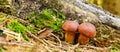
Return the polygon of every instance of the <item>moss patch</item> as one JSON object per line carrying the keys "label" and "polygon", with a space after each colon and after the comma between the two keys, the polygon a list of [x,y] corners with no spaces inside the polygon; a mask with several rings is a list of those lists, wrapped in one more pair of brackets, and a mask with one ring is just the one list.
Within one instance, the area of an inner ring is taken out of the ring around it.
{"label": "moss patch", "polygon": [[31,13],[28,17],[29,22],[33,24],[37,27],[41,29],[44,28],[50,28],[54,31],[59,31],[63,28],[61,28],[62,22],[65,18],[65,16],[63,14],[51,9],[47,9],[43,10],[40,14],[34,11],[32,12]]}
{"label": "moss patch", "polygon": [[26,34],[26,32],[27,28],[16,20],[12,19],[10,23],[5,26],[15,32],[20,33],[21,33],[24,39],[28,41],[30,41],[30,40]]}

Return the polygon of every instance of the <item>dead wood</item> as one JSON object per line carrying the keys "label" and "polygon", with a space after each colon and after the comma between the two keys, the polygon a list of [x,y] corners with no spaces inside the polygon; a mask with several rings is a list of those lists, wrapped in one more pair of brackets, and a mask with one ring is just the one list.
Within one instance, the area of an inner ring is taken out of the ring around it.
{"label": "dead wood", "polygon": [[102,9],[96,6],[86,2],[85,0],[17,0],[12,2],[14,7],[17,9],[15,10],[16,16],[26,19],[24,18],[29,15],[30,12],[34,10],[38,12],[39,14],[41,10],[46,8],[50,8],[55,9],[58,11],[62,12],[66,15],[67,19],[71,20],[75,20],[77,19],[80,23],[82,22],[89,21],[87,22],[92,22],[96,24],[99,22],[103,23],[104,24],[114,28],[120,30],[120,26],[119,21],[120,23],[120,18],[119,18],[116,16],[110,13],[109,12]]}
{"label": "dead wood", "polygon": [[[78,15],[79,14],[84,14],[84,16],[87,16],[83,19],[87,18],[86,19],[91,22],[95,21],[98,22],[98,21],[102,22],[102,23],[115,28],[115,29],[119,29],[120,31],[120,26],[119,21],[120,23],[120,18],[119,18],[116,16],[110,13],[109,12],[102,9],[94,5],[88,3],[83,0],[75,0],[71,2],[70,1],[68,5],[70,5],[70,4],[74,6],[75,6],[74,9],[75,9],[76,6],[76,9],[77,9],[78,8],[78,10],[76,10],[76,11]],[[74,7],[69,7],[72,9]],[[69,2],[67,1],[66,1],[67,3]],[[72,10],[74,11],[75,11],[75,10]]]}

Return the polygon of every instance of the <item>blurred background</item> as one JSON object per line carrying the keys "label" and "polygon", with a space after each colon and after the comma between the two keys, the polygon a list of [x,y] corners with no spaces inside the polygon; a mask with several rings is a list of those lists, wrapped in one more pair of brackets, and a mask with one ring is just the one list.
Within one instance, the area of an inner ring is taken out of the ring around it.
{"label": "blurred background", "polygon": [[119,13],[120,9],[120,0],[86,0],[89,2],[93,4],[95,4],[104,9],[120,17],[120,11]]}

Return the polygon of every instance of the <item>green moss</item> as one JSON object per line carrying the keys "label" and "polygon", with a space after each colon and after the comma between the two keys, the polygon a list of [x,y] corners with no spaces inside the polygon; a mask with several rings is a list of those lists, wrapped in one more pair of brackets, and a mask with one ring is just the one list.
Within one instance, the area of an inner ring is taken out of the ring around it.
{"label": "green moss", "polygon": [[9,3],[5,0],[0,0],[0,5],[7,5]]}
{"label": "green moss", "polygon": [[28,26],[27,25],[27,30],[28,30],[33,33],[37,31],[33,28]]}
{"label": "green moss", "polygon": [[0,23],[4,21],[2,18],[7,17],[5,14],[0,13]]}
{"label": "green moss", "polygon": [[30,41],[30,40],[26,34],[26,30],[28,29],[16,20],[12,19],[10,23],[5,26],[15,32],[20,33],[21,33],[24,39],[28,41]]}
{"label": "green moss", "polygon": [[1,13],[0,13],[0,18],[8,17],[6,16],[8,15]]}
{"label": "green moss", "polygon": [[3,35],[3,30],[0,30],[0,35]]}
{"label": "green moss", "polygon": [[111,51],[112,52],[118,52],[117,49],[112,48]]}
{"label": "green moss", "polygon": [[75,52],[82,52],[78,49],[76,49]]}
{"label": "green moss", "polygon": [[117,42],[112,45],[111,52],[119,52],[120,50],[120,45],[118,44],[120,44],[118,40]]}
{"label": "green moss", "polygon": [[3,49],[1,45],[0,48],[0,52],[2,52]]}
{"label": "green moss", "polygon": [[2,46],[0,46],[0,52],[6,52],[6,49]]}
{"label": "green moss", "polygon": [[28,18],[30,22],[31,23],[35,25],[37,27],[41,29],[44,28],[50,28],[54,31],[59,31],[63,28],[61,28],[62,22],[65,18],[65,16],[63,14],[51,9],[47,9],[43,10],[40,14],[34,11],[32,12],[31,13],[28,17]]}
{"label": "green moss", "polygon": [[1,20],[0,18],[0,22],[3,22],[5,20]]}

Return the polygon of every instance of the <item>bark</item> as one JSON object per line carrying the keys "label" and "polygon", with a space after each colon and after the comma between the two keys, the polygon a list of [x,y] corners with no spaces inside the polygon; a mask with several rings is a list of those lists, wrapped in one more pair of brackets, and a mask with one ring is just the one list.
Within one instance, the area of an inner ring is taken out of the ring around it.
{"label": "bark", "polygon": [[[108,11],[106,11],[97,7],[97,6],[91,5],[92,4],[86,3],[87,2],[81,1],[81,0],[74,0],[74,2],[72,2],[74,6],[76,6],[79,7],[79,9],[80,9],[86,12],[86,13],[88,13],[88,16],[90,16],[92,18],[92,16],[88,12],[90,12],[92,14],[98,16],[96,17],[98,20],[95,21],[99,21],[100,20],[101,22],[105,24],[120,30],[120,24],[119,23],[120,22],[120,18],[119,18],[116,16],[108,12]],[[94,17],[94,16],[93,17]],[[92,21],[93,21],[93,20]]]}
{"label": "bark", "polygon": [[[90,22],[94,23],[98,23],[100,22],[104,24],[114,28],[118,30],[120,30],[120,25],[119,21],[120,23],[120,18],[119,18],[116,16],[110,13],[109,12],[97,7],[97,6],[90,4],[83,0],[16,0],[12,2],[14,3],[13,6],[17,6],[16,9],[17,9],[16,12],[18,17],[25,17],[33,10],[37,11],[39,13],[42,9],[46,8],[50,8],[55,9],[58,11],[63,12],[66,16],[68,20],[78,20],[79,22],[79,23],[87,21]],[[28,9],[29,7],[29,11]]]}

